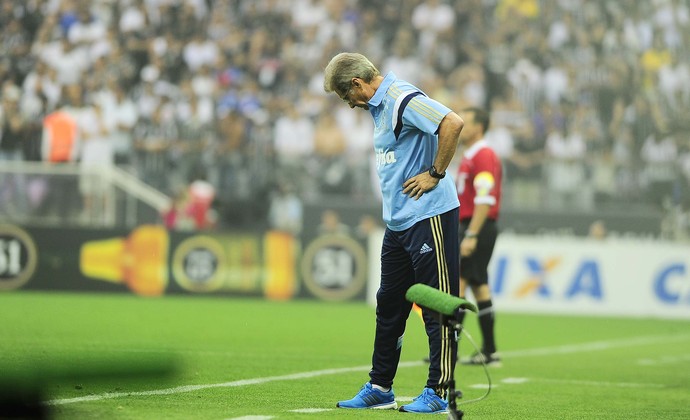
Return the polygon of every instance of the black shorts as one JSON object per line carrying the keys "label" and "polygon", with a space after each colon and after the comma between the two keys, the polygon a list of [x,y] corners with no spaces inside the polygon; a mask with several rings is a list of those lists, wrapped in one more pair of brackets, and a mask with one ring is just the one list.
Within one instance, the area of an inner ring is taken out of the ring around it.
{"label": "black shorts", "polygon": [[458,208],[419,222],[404,231],[393,231],[386,229],[382,245],[380,297],[396,295],[403,300],[406,290],[415,283],[422,283],[457,296],[458,292],[457,280],[459,273],[459,243],[453,239],[458,231]]}
{"label": "black shorts", "polygon": [[[468,257],[461,257],[460,264],[460,277],[465,280],[471,285],[481,285],[488,284],[488,267],[493,251],[498,234],[496,221],[492,219],[487,219],[477,236],[477,246],[473,254]],[[470,221],[470,219],[461,219],[459,229],[459,243],[461,243]]]}

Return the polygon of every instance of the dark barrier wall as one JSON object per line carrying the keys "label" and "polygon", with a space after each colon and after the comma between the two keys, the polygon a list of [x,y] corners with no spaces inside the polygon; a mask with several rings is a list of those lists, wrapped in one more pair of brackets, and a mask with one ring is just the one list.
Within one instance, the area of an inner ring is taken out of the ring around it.
{"label": "dark barrier wall", "polygon": [[502,212],[500,223],[502,229],[525,235],[557,234],[571,236],[588,236],[591,224],[595,221],[601,221],[607,228],[610,235],[622,237],[638,237],[655,238],[660,236],[662,220],[661,214],[646,212],[636,212],[632,210],[626,213],[607,211],[603,210],[596,213],[569,212],[565,211],[554,212],[544,211],[525,211],[507,210]]}
{"label": "dark barrier wall", "polygon": [[[594,221],[602,221],[611,235],[622,237],[639,237],[656,238],[661,234],[662,216],[661,212],[630,209],[625,212],[608,210],[603,208],[591,213],[579,211],[519,210],[503,209],[500,221],[500,229],[523,235],[545,235],[588,236],[590,227]],[[339,226],[355,236],[362,237],[374,225],[382,225],[381,219],[382,213],[380,203],[373,201],[365,201],[329,199],[318,202],[307,203],[304,208],[304,236],[315,235],[326,223],[328,211],[335,212],[339,220]]]}
{"label": "dark barrier wall", "polygon": [[[231,231],[204,233],[168,231],[160,225],[142,225],[132,230],[84,229],[34,227],[0,224],[0,290],[44,290],[133,292],[140,295],[155,296],[166,294],[202,293],[263,296],[273,299],[289,299],[295,297],[337,300],[365,299],[368,276],[367,239],[371,231],[381,228],[379,204],[362,202],[330,202],[304,205],[304,228],[299,239],[280,231]],[[595,215],[550,215],[543,212],[504,212],[500,228],[522,234],[561,233],[567,235],[586,236],[589,225],[596,219],[604,220],[611,233],[617,233],[621,236],[659,236],[660,219],[649,215],[609,215],[604,212]]]}
{"label": "dark barrier wall", "polygon": [[13,225],[0,225],[0,290],[41,290],[129,292],[147,296],[187,293],[222,293],[264,296],[274,299],[290,299],[298,292],[296,263],[298,256],[297,242],[291,235],[278,231],[258,232],[229,232],[206,234],[170,232],[160,225],[142,225],[130,231],[116,230],[89,230],[25,227]]}
{"label": "dark barrier wall", "polygon": [[365,299],[368,268],[366,238],[330,217],[325,217],[323,225],[317,224],[299,240],[287,233],[276,231],[242,231],[199,233],[169,231],[160,225],[143,225],[131,230],[38,228],[13,225],[0,225],[0,290],[33,290],[99,292],[129,292],[144,296],[193,293],[262,296],[270,299],[313,298],[335,301]]}

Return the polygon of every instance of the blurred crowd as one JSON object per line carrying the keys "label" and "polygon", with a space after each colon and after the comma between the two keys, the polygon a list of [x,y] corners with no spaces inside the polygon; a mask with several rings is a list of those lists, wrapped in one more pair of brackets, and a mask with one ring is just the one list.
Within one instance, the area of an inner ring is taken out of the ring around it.
{"label": "blurred crowd", "polygon": [[0,160],[50,160],[44,137],[45,117],[61,110],[74,117],[81,130],[70,159],[81,164],[118,165],[171,196],[200,179],[215,187],[220,219],[241,221],[259,217],[285,219],[270,205],[339,195],[358,200],[376,199],[377,189],[372,172],[372,128],[369,113],[351,110],[322,91],[322,70],[333,55],[344,50],[364,53],[384,72],[391,71],[422,88],[427,94],[457,110],[474,104],[492,111],[492,127],[487,136],[506,163],[506,205],[529,208],[551,207],[586,211],[615,203],[690,207],[690,8],[685,0],[462,0],[0,0],[0,85]]}

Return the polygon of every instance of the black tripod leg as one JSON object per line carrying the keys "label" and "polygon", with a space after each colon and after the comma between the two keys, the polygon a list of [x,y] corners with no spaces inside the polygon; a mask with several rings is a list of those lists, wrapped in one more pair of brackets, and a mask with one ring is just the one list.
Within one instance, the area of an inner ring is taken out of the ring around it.
{"label": "black tripod leg", "polygon": [[464,412],[461,410],[449,410],[448,417],[446,417],[450,420],[460,420],[463,418]]}

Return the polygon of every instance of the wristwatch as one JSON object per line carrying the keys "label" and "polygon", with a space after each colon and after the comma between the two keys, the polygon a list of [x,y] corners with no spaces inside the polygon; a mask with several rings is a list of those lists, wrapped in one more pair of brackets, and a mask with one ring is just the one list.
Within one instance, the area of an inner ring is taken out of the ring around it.
{"label": "wristwatch", "polygon": [[442,179],[446,176],[446,172],[442,173],[442,174],[437,172],[436,168],[432,165],[429,170],[429,173],[433,178]]}

